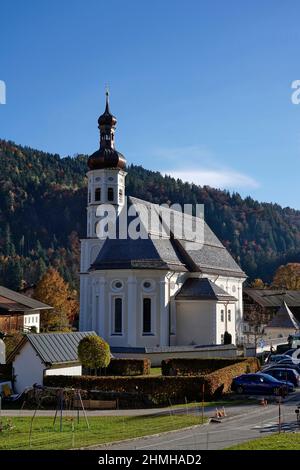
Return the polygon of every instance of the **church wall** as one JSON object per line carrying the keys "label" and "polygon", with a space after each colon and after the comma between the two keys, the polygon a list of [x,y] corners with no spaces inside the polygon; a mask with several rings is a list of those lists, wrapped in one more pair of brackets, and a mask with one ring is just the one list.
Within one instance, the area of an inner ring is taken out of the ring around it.
{"label": "church wall", "polygon": [[177,327],[176,341],[177,345],[205,345],[216,344],[216,301],[209,301],[185,300],[185,301],[176,301],[176,318],[177,322],[176,329]]}
{"label": "church wall", "polygon": [[[164,271],[136,270],[109,270],[105,271],[97,271],[81,276],[81,307],[80,330],[94,330],[114,347],[144,347],[169,346],[169,277]],[[113,330],[114,298],[122,298],[122,333],[115,334]],[[151,333],[143,334],[143,322],[142,315],[144,298],[151,298]],[[146,280],[151,286],[146,289],[143,285]],[[115,285],[119,281],[122,287],[116,290]]]}

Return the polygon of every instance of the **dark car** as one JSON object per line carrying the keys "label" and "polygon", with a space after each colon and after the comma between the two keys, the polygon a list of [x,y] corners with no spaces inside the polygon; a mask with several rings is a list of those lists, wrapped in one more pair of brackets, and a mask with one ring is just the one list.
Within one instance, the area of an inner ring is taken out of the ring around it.
{"label": "dark car", "polygon": [[264,371],[264,375],[265,374],[269,375],[283,382],[291,382],[295,387],[299,387],[300,385],[300,374],[295,369],[274,367]]}
{"label": "dark car", "polygon": [[285,358],[287,357],[282,354],[271,354],[267,357],[266,362],[267,364],[272,363],[276,363],[282,360],[287,359]]}
{"label": "dark car", "polygon": [[268,370],[273,369],[278,369],[276,368],[283,369],[291,369],[296,370],[300,375],[300,365],[295,364],[291,362],[286,362],[288,363],[276,363],[272,365],[271,364],[266,367],[264,367],[263,372],[263,373],[267,373]]}
{"label": "dark car", "polygon": [[292,383],[279,381],[271,376],[263,373],[257,373],[255,374],[244,374],[234,378],[232,382],[231,389],[239,394],[247,393],[250,394],[280,395],[284,395],[290,391],[294,391],[294,387]]}
{"label": "dark car", "polygon": [[291,357],[294,353],[296,351],[298,351],[298,350],[299,349],[299,352],[300,354],[300,349],[294,348],[293,348],[291,349],[290,349],[283,354],[285,356],[289,356]]}

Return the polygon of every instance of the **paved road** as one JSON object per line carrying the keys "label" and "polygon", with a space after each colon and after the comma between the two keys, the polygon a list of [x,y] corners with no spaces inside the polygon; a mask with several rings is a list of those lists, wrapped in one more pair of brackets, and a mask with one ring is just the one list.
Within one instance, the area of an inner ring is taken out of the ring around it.
{"label": "paved road", "polygon": [[[215,450],[220,449],[255,438],[262,437],[270,433],[278,431],[278,405],[274,404],[269,404],[266,408],[259,405],[253,405],[241,407],[227,408],[228,417],[223,419],[222,423],[211,423],[207,425],[195,427],[192,429],[167,433],[155,436],[126,441],[104,446],[92,447],[103,450],[125,450],[123,449],[133,450]],[[300,403],[300,393],[298,392],[281,405],[282,423],[283,421],[282,430],[287,432],[300,431],[299,427],[296,423],[295,407]]]}

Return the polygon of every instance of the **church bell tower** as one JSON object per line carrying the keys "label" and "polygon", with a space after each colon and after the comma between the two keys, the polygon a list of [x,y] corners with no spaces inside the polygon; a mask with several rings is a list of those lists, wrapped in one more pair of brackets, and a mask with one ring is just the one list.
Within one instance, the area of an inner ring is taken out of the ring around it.
{"label": "church bell tower", "polygon": [[125,178],[127,173],[125,172],[126,160],[124,156],[115,149],[115,132],[117,120],[110,112],[109,99],[109,93],[107,90],[106,95],[106,104],[104,113],[98,118],[98,127],[100,131],[100,148],[90,156],[88,160],[88,165],[89,171],[87,172],[88,182],[87,224],[87,238],[97,238],[96,230],[98,219],[96,214],[97,208],[100,204],[109,204],[114,205],[118,214],[125,204]]}

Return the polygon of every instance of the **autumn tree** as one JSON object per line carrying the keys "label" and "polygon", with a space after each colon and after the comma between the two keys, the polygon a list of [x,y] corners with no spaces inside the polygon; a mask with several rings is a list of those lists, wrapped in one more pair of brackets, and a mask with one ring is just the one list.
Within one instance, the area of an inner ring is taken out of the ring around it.
{"label": "autumn tree", "polygon": [[110,357],[111,357],[109,344],[105,340],[98,336],[94,335],[90,335],[83,338],[80,342],[78,346],[78,356],[81,363],[85,368],[91,369],[95,371],[100,368],[104,368],[108,366],[110,362]]}
{"label": "autumn tree", "polygon": [[264,289],[265,287],[265,285],[261,278],[257,278],[251,283],[251,287],[257,289]]}
{"label": "autumn tree", "polygon": [[273,283],[272,282],[273,287],[280,289],[295,290],[300,290],[300,263],[289,263],[279,267],[276,272],[274,276]]}
{"label": "autumn tree", "polygon": [[74,310],[79,307],[77,301],[74,297],[74,293],[69,286],[64,280],[56,269],[52,268],[49,268],[39,281],[34,291],[33,297],[36,299],[53,307],[53,310],[49,310],[42,312],[41,319],[41,326],[43,330],[58,330],[63,331],[69,328],[70,320],[74,315]]}

